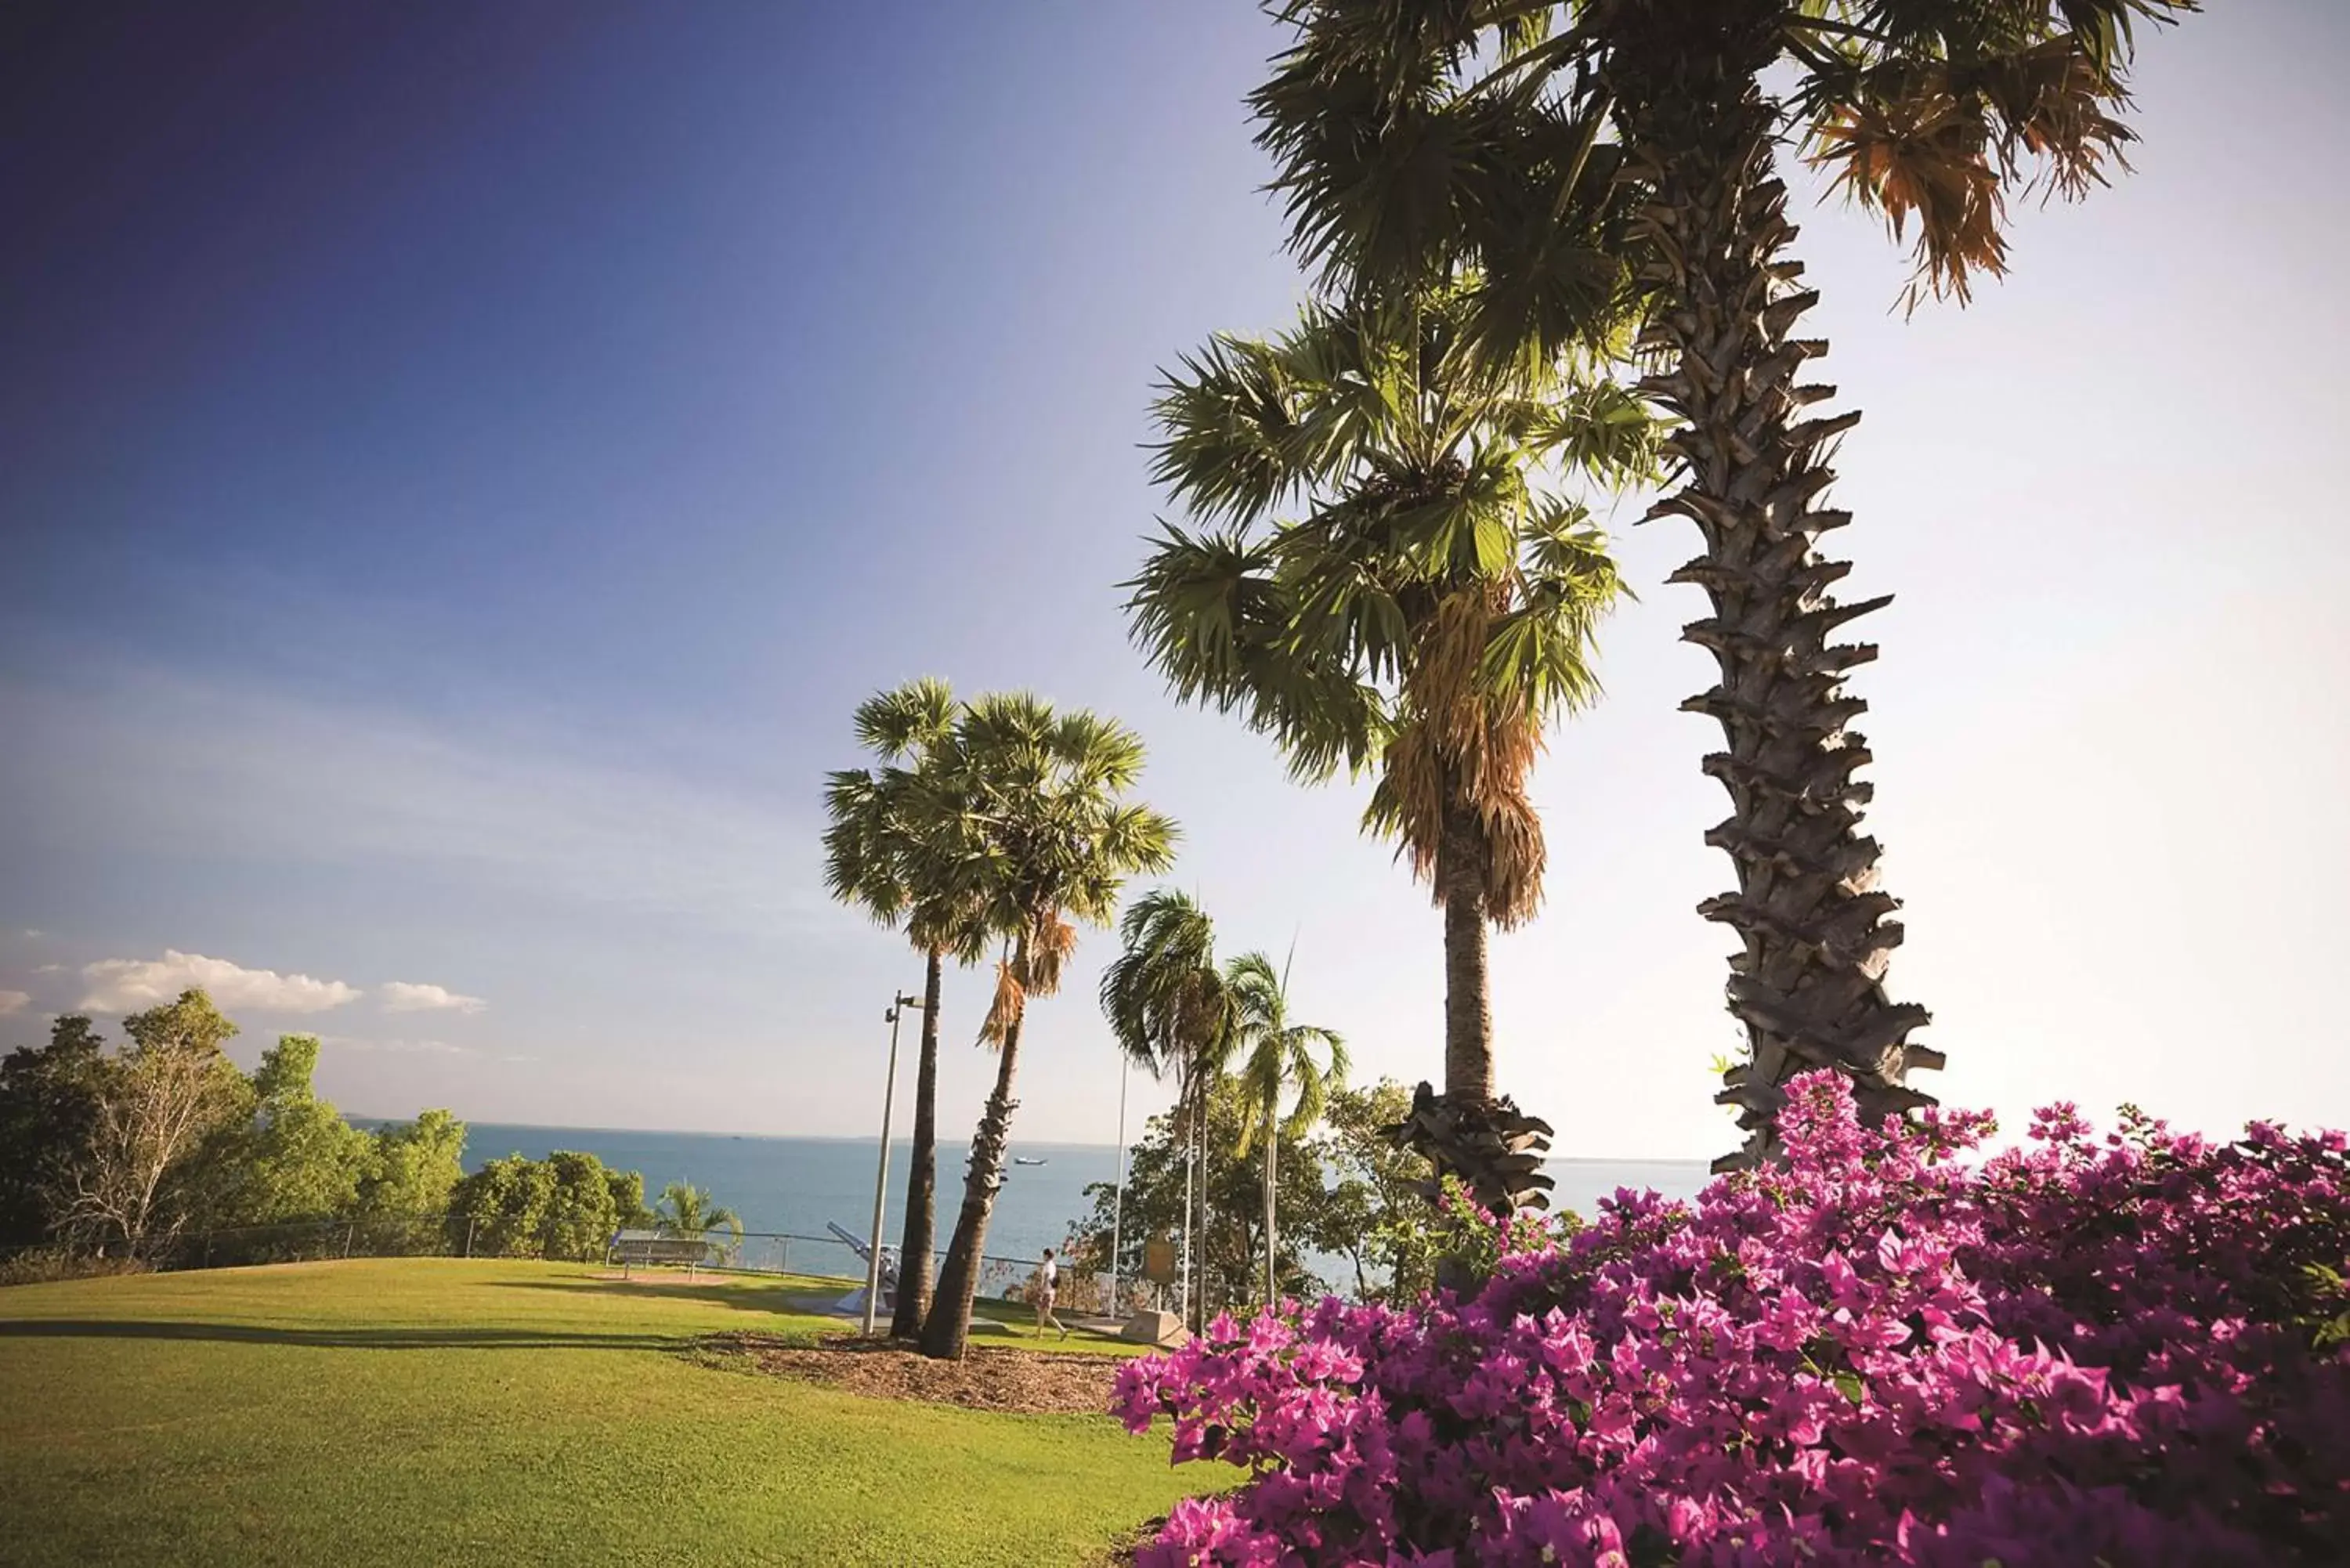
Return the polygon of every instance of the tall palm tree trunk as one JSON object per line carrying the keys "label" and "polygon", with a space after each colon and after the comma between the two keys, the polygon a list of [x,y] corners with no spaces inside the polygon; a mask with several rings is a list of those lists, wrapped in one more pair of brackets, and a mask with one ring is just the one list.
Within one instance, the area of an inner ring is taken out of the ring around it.
{"label": "tall palm tree trunk", "polygon": [[1456,1176],[1482,1208],[1502,1213],[1547,1206],[1552,1179],[1538,1170],[1554,1129],[1545,1122],[1520,1112],[1511,1099],[1495,1094],[1494,1053],[1489,996],[1487,891],[1489,849],[1475,810],[1452,787],[1445,805],[1436,876],[1443,907],[1446,977],[1446,1089],[1440,1096],[1422,1082],[1407,1121],[1387,1131],[1390,1139],[1426,1157],[1438,1179]]}
{"label": "tall palm tree trunk", "polygon": [[893,1338],[911,1338],[920,1333],[931,1299],[935,1223],[936,1155],[936,1092],[943,954],[934,947],[927,954],[924,1002],[913,1117],[911,1161],[907,1191],[904,1229],[899,1251],[899,1271],[890,1330]]}
{"label": "tall palm tree trunk", "polygon": [[1769,5],[1706,8],[1705,36],[1721,42],[1711,57],[1687,48],[1690,23],[1668,3],[1653,47],[1627,51],[1614,83],[1630,135],[1633,171],[1654,191],[1638,223],[1647,241],[1643,280],[1663,304],[1641,347],[1662,363],[1641,389],[1686,422],[1667,442],[1683,462],[1683,485],[1650,513],[1688,516],[1703,535],[1703,553],[1672,576],[1706,590],[1713,613],[1684,628],[1684,639],[1713,654],[1721,680],[1683,708],[1716,718],[1727,740],[1702,765],[1731,794],[1731,815],[1705,837],[1732,857],[1738,888],[1699,907],[1741,937],[1728,985],[1729,1008],[1746,1028],[1750,1058],[1729,1070],[1717,1103],[1736,1106],[1746,1143],[1714,1167],[1737,1169],[1776,1156],[1775,1119],[1788,1078],[1811,1067],[1834,1067],[1851,1077],[1863,1114],[1872,1118],[1934,1102],[1905,1083],[1912,1068],[1941,1066],[1940,1054],[1906,1040],[1929,1016],[1920,1005],[1890,1002],[1881,981],[1902,928],[1887,918],[1898,902],[1878,888],[1879,846],[1858,826],[1872,787],[1853,776],[1871,757],[1862,736],[1845,728],[1866,705],[1841,689],[1845,672],[1877,657],[1874,645],[1831,643],[1839,627],[1888,602],[1886,597],[1839,606],[1826,590],[1850,569],[1814,548],[1819,535],[1849,523],[1849,514],[1817,505],[1834,477],[1827,457],[1859,413],[1805,420],[1801,411],[1834,390],[1794,379],[1827,345],[1791,335],[1817,296],[1783,287],[1803,270],[1783,252],[1797,232],[1784,215],[1786,191],[1773,171],[1773,119],[1755,80],[1773,47]]}
{"label": "tall palm tree trunk", "polygon": [[1472,810],[1457,799],[1447,804],[1438,871],[1442,897],[1446,994],[1445,1015],[1445,1097],[1461,1109],[1490,1104],[1494,1093],[1493,1045],[1489,987],[1484,847]]}
{"label": "tall palm tree trunk", "polygon": [[919,1342],[923,1354],[933,1358],[961,1358],[966,1346],[986,1233],[995,1199],[1003,1184],[1010,1118],[1017,1102],[1012,1098],[1023,1020],[1015,1017],[1006,1026],[999,1051],[999,1072],[978,1126],[968,1166],[964,1198]]}

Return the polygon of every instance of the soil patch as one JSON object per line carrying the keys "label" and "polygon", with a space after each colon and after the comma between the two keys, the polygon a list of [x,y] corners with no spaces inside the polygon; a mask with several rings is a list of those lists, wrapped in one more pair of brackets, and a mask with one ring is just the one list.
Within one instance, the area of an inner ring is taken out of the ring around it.
{"label": "soil patch", "polygon": [[702,1339],[702,1349],[726,1356],[747,1358],[761,1373],[819,1383],[866,1397],[941,1404],[994,1412],[1107,1414],[1118,1362],[1113,1358],[1087,1355],[1061,1355],[995,1346],[972,1347],[961,1361],[934,1360],[895,1345],[848,1335],[826,1335],[815,1345],[754,1334],[727,1334]]}

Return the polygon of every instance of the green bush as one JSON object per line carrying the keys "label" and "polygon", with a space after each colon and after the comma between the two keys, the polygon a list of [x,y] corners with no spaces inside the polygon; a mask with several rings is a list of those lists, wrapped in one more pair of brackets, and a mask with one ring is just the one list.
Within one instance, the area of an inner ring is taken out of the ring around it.
{"label": "green bush", "polygon": [[610,1238],[625,1218],[633,1220],[643,1214],[641,1174],[612,1171],[593,1154],[559,1150],[536,1162],[517,1154],[493,1160],[456,1184],[452,1201],[452,1228],[469,1229],[473,1254],[588,1261],[602,1257]]}
{"label": "green bush", "polygon": [[358,1187],[355,1211],[374,1254],[437,1252],[450,1242],[443,1219],[452,1210],[459,1184],[463,1179],[462,1158],[467,1127],[445,1109],[424,1110],[413,1122],[385,1124],[371,1134]]}

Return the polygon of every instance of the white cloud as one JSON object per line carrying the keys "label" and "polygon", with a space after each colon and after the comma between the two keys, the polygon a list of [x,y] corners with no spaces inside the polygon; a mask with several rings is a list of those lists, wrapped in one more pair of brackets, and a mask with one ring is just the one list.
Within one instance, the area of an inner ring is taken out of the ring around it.
{"label": "white cloud", "polygon": [[65,967],[62,963],[52,962],[36,966],[34,972],[43,974],[61,972]]}
{"label": "white cloud", "polygon": [[22,991],[0,989],[0,1017],[18,1012],[31,1002],[30,994]]}
{"label": "white cloud", "polygon": [[82,1009],[107,1012],[130,1011],[168,1002],[188,988],[202,988],[224,1010],[245,1008],[263,1012],[301,1013],[325,1011],[351,1002],[362,992],[341,981],[321,981],[309,976],[244,968],[229,961],[167,950],[160,961],[107,960],[85,965],[82,973],[93,988],[79,1004]]}
{"label": "white cloud", "polygon": [[329,1034],[322,1036],[323,1044],[338,1051],[400,1055],[423,1055],[473,1058],[504,1064],[538,1063],[542,1058],[536,1054],[506,1053],[486,1054],[474,1047],[431,1038],[415,1039],[408,1038],[377,1039]]}
{"label": "white cloud", "polygon": [[438,984],[390,981],[378,988],[384,1010],[392,1012],[432,1011],[454,1011],[465,1013],[480,1012],[487,1004],[482,998],[453,992]]}
{"label": "white cloud", "polygon": [[362,1039],[345,1036],[327,1036],[326,1043],[338,1048],[365,1053],[380,1052],[399,1054],[420,1054],[462,1056],[477,1054],[473,1048],[434,1039],[395,1039],[386,1040]]}

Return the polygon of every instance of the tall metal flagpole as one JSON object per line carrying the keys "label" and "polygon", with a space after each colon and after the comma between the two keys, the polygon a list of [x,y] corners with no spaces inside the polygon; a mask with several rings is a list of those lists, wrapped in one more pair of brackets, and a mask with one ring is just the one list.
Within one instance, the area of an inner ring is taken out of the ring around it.
{"label": "tall metal flagpole", "polygon": [[1179,1269],[1179,1303],[1186,1326],[1192,1321],[1193,1261],[1192,1245],[1195,1150],[1190,1105],[1190,1072],[1189,1065],[1179,1077],[1179,1123],[1184,1141],[1185,1177],[1181,1244]]}
{"label": "tall metal flagpole", "polygon": [[1123,1190],[1127,1171],[1126,1120],[1128,1075],[1130,1064],[1122,1054],[1118,1124],[1118,1153],[1116,1197],[1114,1202],[1113,1231],[1108,1310],[1113,1318],[1118,1316],[1120,1247]]}
{"label": "tall metal flagpole", "polygon": [[902,1010],[910,1007],[920,1011],[922,1003],[900,992],[885,1015],[890,1025],[890,1042],[872,1221],[868,1242],[868,1272],[864,1310],[863,1334],[868,1338],[876,1334],[878,1301],[881,1276],[882,1238],[899,1039],[899,1022]]}

